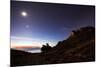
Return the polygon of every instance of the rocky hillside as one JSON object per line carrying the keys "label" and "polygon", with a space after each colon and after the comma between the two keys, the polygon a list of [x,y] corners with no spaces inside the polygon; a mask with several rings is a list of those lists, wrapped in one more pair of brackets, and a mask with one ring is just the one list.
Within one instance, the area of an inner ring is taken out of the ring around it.
{"label": "rocky hillside", "polygon": [[72,31],[70,36],[68,36],[70,37],[62,41],[59,41],[57,45],[47,52],[43,53],[36,53],[30,54],[32,53],[26,53],[22,52],[22,54],[19,50],[19,52],[17,51],[11,50],[11,66],[15,66],[30,65],[35,65],[46,64],[50,64],[65,63],[80,62],[84,62],[95,61],[95,28],[90,26],[86,27],[83,27],[77,30],[74,30]]}

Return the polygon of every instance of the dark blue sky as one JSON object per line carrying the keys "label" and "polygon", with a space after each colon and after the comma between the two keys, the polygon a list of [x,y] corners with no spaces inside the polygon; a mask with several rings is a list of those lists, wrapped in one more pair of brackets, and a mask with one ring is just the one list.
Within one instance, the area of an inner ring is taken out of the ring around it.
{"label": "dark blue sky", "polygon": [[[70,34],[70,32],[74,29],[81,28],[79,27],[85,26],[89,26],[87,25],[94,26],[95,26],[95,8],[94,6],[90,6],[74,5],[58,4],[43,3],[35,2],[27,2],[15,1],[11,1],[11,41],[15,43],[13,44],[20,42],[25,42],[24,44],[28,41],[28,43],[32,43],[37,42],[35,43],[40,43],[41,45],[47,43],[45,42],[49,42],[52,46],[55,46],[58,41],[66,39]],[[20,14],[23,12],[23,11],[27,13],[27,16],[25,17]],[[18,46],[20,46],[19,44]]]}

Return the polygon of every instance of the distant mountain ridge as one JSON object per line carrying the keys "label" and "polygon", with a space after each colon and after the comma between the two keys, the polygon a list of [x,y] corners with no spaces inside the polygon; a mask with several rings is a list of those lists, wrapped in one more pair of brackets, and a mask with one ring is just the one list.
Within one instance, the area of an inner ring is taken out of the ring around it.
{"label": "distant mountain ridge", "polygon": [[[52,64],[61,63],[65,63],[80,62],[84,62],[95,61],[95,28],[90,26],[86,26],[88,27],[83,27],[77,30],[73,30],[70,36],[68,36],[70,37],[62,41],[59,41],[57,45],[52,48],[52,49],[45,53],[27,53],[23,51],[24,52],[20,51],[16,51],[11,49],[11,66],[18,66],[29,65],[33,65],[48,64]],[[15,55],[13,54],[14,52],[15,54]]]}

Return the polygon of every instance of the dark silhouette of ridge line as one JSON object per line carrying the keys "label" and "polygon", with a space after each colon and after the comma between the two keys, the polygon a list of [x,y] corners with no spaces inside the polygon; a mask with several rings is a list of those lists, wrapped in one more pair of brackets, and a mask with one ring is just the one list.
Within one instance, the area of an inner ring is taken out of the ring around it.
{"label": "dark silhouette of ridge line", "polygon": [[[70,36],[66,39],[62,41],[59,41],[57,45],[53,47],[48,50],[47,47],[44,51],[46,52],[36,53],[30,53],[22,51],[16,50],[11,49],[11,66],[20,66],[31,65],[35,65],[50,64],[65,63],[80,62],[86,62],[95,61],[95,28],[91,26],[86,26],[88,27],[81,27],[80,29],[74,30],[72,32]],[[42,47],[41,49],[43,49]]]}

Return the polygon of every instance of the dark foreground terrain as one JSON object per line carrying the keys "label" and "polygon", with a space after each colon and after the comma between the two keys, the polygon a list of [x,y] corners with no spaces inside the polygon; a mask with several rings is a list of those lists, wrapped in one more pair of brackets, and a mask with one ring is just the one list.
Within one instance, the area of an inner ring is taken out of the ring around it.
{"label": "dark foreground terrain", "polygon": [[50,64],[65,63],[80,62],[86,62],[95,61],[95,28],[91,27],[83,27],[78,30],[72,31],[70,36],[68,36],[70,37],[62,41],[59,41],[57,45],[56,46],[51,48],[48,52],[34,53],[33,54],[31,53],[26,52],[17,50],[11,49],[11,66],[20,66],[31,65],[35,65]]}

